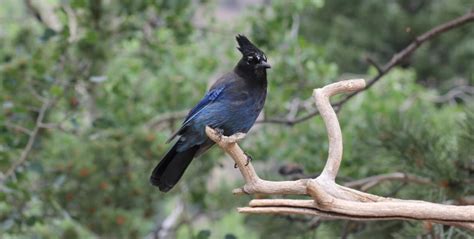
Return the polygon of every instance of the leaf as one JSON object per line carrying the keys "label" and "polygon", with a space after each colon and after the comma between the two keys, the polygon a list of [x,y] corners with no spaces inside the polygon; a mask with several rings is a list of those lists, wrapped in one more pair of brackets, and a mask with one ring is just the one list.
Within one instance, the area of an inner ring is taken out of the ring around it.
{"label": "leaf", "polygon": [[206,239],[210,238],[211,234],[210,230],[203,230],[199,231],[199,232],[196,238],[199,239]]}
{"label": "leaf", "polygon": [[60,86],[56,85],[54,85],[49,89],[51,90],[49,90],[51,94],[55,97],[59,97],[63,94],[63,90]]}

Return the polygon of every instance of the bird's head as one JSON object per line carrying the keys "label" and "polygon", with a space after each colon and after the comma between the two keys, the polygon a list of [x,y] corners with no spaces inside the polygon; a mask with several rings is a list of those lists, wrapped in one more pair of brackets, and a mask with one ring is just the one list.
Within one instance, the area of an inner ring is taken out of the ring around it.
{"label": "bird's head", "polygon": [[270,64],[267,62],[267,58],[264,52],[259,49],[245,36],[240,34],[236,36],[239,47],[236,48],[242,53],[242,57],[237,66],[240,71],[250,74],[254,74],[257,76],[262,76],[266,75],[266,69],[271,68]]}

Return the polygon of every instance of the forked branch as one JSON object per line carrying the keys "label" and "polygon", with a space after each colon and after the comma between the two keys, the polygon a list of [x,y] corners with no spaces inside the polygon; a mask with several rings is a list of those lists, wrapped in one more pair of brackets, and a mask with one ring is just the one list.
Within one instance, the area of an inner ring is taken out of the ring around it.
{"label": "forked branch", "polygon": [[227,137],[221,135],[211,128],[206,128],[207,135],[214,141],[234,160],[245,180],[245,185],[241,188],[233,190],[237,194],[283,194],[310,195],[312,199],[304,200],[282,199],[255,199],[249,202],[249,207],[239,208],[238,211],[243,213],[266,214],[299,214],[312,215],[326,218],[356,220],[422,220],[462,227],[474,231],[474,206],[458,206],[439,204],[422,201],[396,199],[383,197],[359,191],[336,184],[335,180],[342,160],[343,144],[341,131],[337,116],[329,100],[331,96],[342,93],[355,92],[361,90],[365,87],[365,81],[361,79],[343,81],[331,84],[320,89],[315,89],[313,93],[317,108],[323,119],[328,133],[329,145],[328,159],[322,172],[316,179],[302,179],[294,181],[269,181],[261,179],[257,174],[251,163],[248,163],[247,157],[237,143],[246,135],[238,134]]}

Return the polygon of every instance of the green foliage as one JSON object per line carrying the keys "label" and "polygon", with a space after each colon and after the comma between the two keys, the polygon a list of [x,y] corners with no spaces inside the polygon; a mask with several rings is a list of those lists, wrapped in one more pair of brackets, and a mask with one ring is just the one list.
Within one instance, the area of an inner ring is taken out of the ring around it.
{"label": "green foliage", "polygon": [[[235,197],[229,191],[242,183],[241,176],[232,167],[233,163],[217,148],[194,161],[176,188],[167,194],[160,193],[148,183],[149,172],[170,146],[164,143],[181,121],[180,117],[164,120],[168,115],[188,109],[200,99],[212,79],[232,68],[239,56],[233,41],[234,33],[246,32],[267,54],[273,67],[269,73],[269,93],[265,110],[265,117],[286,117],[295,100],[311,102],[312,89],[337,80],[347,71],[372,76],[377,73],[360,59],[367,54],[382,62],[407,44],[413,36],[464,12],[468,2],[426,1],[365,1],[356,5],[338,1],[307,0],[301,1],[273,1],[266,6],[249,8],[232,26],[204,16],[205,27],[194,27],[196,7],[212,9],[217,5],[211,1],[106,1],[71,0],[67,1],[47,1],[63,28],[57,32],[34,17],[21,1],[3,1],[0,12],[0,172],[5,173],[21,156],[30,138],[29,132],[37,126],[37,118],[45,101],[53,102],[46,111],[43,127],[38,130],[27,159],[0,188],[0,234],[5,238],[141,238],[153,231],[181,202],[184,208],[175,229],[177,238],[338,238],[344,230],[355,238],[413,237],[427,233],[420,223],[394,221],[347,224],[339,221],[323,222],[318,226],[312,226],[311,218],[297,217],[248,216],[237,214],[235,208],[246,203],[250,197]],[[435,103],[433,99],[459,82],[472,82],[472,36],[472,28],[465,27],[449,33],[418,50],[403,69],[394,69],[371,89],[350,100],[339,114],[344,137],[344,157],[340,177],[348,180],[397,171],[408,172],[431,179],[436,186],[404,184],[393,182],[384,183],[373,190],[377,194],[442,202],[473,194],[474,160],[474,109],[463,100],[453,104]],[[295,162],[303,167],[306,174],[317,175],[324,165],[327,152],[327,136],[321,119],[317,117],[291,127],[269,124],[257,124],[242,145],[253,157],[259,174],[268,179],[286,179],[277,173],[280,166]],[[460,237],[467,234],[459,229],[437,226],[434,231],[442,236]],[[434,76],[437,88],[429,89],[418,83],[428,81]],[[313,106],[309,103],[299,109],[295,116],[301,116]],[[380,21],[387,24],[381,30]]]}
{"label": "green foliage", "polygon": [[[335,62],[343,71],[359,72],[367,70],[368,65],[364,57],[371,57],[378,62],[386,62],[396,52],[400,50],[415,38],[433,27],[467,12],[472,6],[472,2],[468,0],[449,2],[441,0],[428,1],[424,0],[408,0],[386,1],[369,0],[343,7],[347,2],[342,0],[325,1],[323,7],[317,10],[307,9],[302,12],[301,34],[310,41],[319,43],[326,49],[329,60]],[[449,88],[449,84],[445,85],[446,80],[461,76],[472,83],[473,56],[474,52],[472,35],[474,34],[474,28],[465,26],[430,42],[417,51],[415,55],[405,62],[403,66],[412,66],[418,73],[418,81]]]}

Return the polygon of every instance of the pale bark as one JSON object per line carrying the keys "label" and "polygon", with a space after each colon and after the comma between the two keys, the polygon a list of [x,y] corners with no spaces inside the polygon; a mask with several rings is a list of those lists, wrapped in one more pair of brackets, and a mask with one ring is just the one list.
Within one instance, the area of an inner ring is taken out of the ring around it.
{"label": "pale bark", "polygon": [[[284,194],[308,195],[313,198],[309,200],[277,199],[256,199],[251,201],[248,207],[239,208],[238,211],[243,213],[264,214],[301,214],[318,216],[323,218],[357,220],[421,220],[461,227],[470,230],[474,230],[474,206],[460,206],[439,204],[422,201],[381,197],[336,184],[335,180],[342,160],[343,146],[342,134],[336,113],[330,103],[329,98],[336,94],[352,92],[362,90],[365,86],[365,81],[360,79],[337,82],[313,91],[313,95],[317,107],[325,124],[329,141],[329,149],[327,162],[322,172],[316,179],[302,179],[294,181],[268,181],[260,178],[242,150],[237,143],[246,136],[240,133],[227,137],[221,135],[211,128],[206,127],[206,133],[214,141],[235,161],[245,181],[243,188],[234,189],[234,194]],[[409,177],[404,175],[394,174],[370,180],[376,183],[391,177]],[[428,184],[432,183],[415,177],[409,179]],[[361,185],[373,185],[365,182],[361,182]]]}

